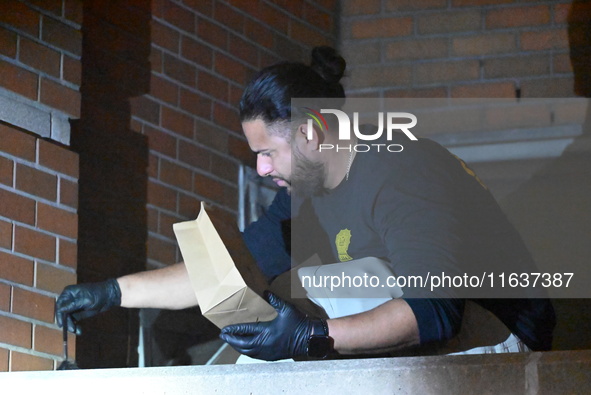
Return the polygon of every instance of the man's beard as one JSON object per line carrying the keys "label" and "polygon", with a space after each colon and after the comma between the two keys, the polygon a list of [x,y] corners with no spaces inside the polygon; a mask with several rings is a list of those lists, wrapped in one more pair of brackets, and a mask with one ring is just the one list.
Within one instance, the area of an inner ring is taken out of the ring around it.
{"label": "man's beard", "polygon": [[292,164],[293,168],[290,182],[293,192],[297,195],[304,198],[323,193],[326,189],[324,186],[326,177],[325,172],[325,167],[323,163],[310,161],[300,152],[298,148],[294,146],[292,150]]}

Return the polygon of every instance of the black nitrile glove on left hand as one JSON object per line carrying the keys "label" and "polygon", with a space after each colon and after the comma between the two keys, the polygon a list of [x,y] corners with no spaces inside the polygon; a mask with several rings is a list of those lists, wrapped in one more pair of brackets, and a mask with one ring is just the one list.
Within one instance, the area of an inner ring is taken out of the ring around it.
{"label": "black nitrile glove on left hand", "polygon": [[[60,295],[56,302],[56,316],[58,326],[67,325],[68,331],[80,334],[79,328],[75,323],[80,320],[91,317],[95,315],[106,311],[121,304],[121,290],[116,279],[111,279],[101,282],[80,284],[67,286]],[[67,318],[67,323],[62,322],[65,315]]]}
{"label": "black nitrile glove on left hand", "polygon": [[306,355],[309,338],[313,333],[313,329],[317,321],[310,318],[269,291],[266,295],[267,301],[275,308],[278,314],[274,320],[267,322],[246,323],[226,326],[221,331],[220,338],[225,341],[237,351],[254,358],[272,361]]}

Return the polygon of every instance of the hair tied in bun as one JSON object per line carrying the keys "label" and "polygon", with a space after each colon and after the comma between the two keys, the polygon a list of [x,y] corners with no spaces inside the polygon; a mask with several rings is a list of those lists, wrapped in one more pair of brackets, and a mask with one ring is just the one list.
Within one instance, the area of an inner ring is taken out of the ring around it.
{"label": "hair tied in bun", "polygon": [[338,53],[334,48],[326,46],[320,46],[313,48],[311,56],[311,68],[315,71],[326,81],[331,84],[338,83],[344,74],[346,66],[346,61]]}

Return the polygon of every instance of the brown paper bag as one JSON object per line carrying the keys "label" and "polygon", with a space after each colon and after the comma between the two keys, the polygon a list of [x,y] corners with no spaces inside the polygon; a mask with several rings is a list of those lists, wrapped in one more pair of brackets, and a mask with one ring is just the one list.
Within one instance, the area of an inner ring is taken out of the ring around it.
{"label": "brown paper bag", "polygon": [[276,310],[271,306],[248,286],[237,269],[231,256],[215,228],[202,203],[200,213],[196,220],[174,224],[173,229],[190,278],[191,283],[203,315],[217,326],[221,328],[227,325],[247,322],[268,321],[276,317]]}

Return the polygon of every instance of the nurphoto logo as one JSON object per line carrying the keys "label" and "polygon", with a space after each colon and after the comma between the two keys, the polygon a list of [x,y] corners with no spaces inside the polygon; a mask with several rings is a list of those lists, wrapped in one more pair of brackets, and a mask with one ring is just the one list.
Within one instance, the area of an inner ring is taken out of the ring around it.
{"label": "nurphoto logo", "polygon": [[[394,131],[401,131],[412,141],[417,141],[415,135],[409,130],[417,125],[417,117],[413,114],[406,112],[378,112],[378,122],[377,129],[370,134],[365,134],[360,130],[359,123],[359,112],[353,112],[353,127],[351,128],[351,121],[349,115],[342,110],[332,109],[322,109],[318,112],[308,107],[304,107],[306,115],[310,117],[307,122],[307,130],[308,138],[312,140],[313,134],[313,128],[314,122],[323,131],[328,132],[328,123],[322,114],[330,114],[335,115],[338,123],[338,136],[340,141],[351,141],[351,130],[359,142],[365,141],[367,142],[374,141],[382,137],[385,130],[386,134],[386,139],[391,142]],[[361,152],[365,152],[384,149],[390,152],[401,152],[403,148],[402,144],[366,143],[361,143],[345,145],[322,143],[319,147],[320,152],[328,150],[343,150]],[[409,121],[400,123],[400,119]]]}

